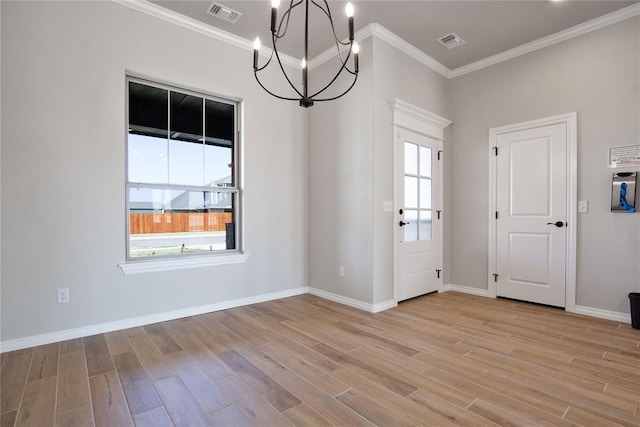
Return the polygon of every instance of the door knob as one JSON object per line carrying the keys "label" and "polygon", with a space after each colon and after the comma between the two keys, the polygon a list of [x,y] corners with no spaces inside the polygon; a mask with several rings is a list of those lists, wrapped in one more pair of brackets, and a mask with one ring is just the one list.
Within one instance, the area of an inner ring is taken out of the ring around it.
{"label": "door knob", "polygon": [[556,221],[555,223],[547,223],[547,225],[555,225],[555,226],[560,228],[564,226],[564,222],[560,221]]}
{"label": "door knob", "polygon": [[400,221],[399,224],[400,227],[402,227],[409,224],[411,223],[409,222]]}

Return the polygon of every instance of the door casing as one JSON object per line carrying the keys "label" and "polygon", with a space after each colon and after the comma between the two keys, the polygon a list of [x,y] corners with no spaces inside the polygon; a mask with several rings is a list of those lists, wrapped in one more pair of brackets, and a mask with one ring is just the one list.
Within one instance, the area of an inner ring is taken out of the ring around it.
{"label": "door casing", "polygon": [[[391,104],[393,112],[393,132],[394,154],[393,162],[394,166],[394,197],[393,228],[394,249],[393,256],[394,268],[393,285],[394,303],[398,303],[398,288],[401,278],[399,264],[399,239],[400,227],[397,226],[398,218],[399,201],[397,196],[398,158],[399,129],[404,128],[416,133],[422,134],[438,141],[441,159],[443,154],[444,130],[450,125],[451,121],[401,100],[396,99]],[[444,212],[442,212],[440,220],[433,219],[434,234],[438,233],[439,238],[437,250],[439,264],[442,269],[443,251],[443,229],[442,225]],[[437,209],[442,211],[443,201],[442,191],[443,187],[443,159],[437,173],[437,200],[434,200],[434,213]],[[443,271],[438,280],[438,292],[443,291]]]}
{"label": "door casing", "polygon": [[567,229],[567,241],[565,257],[566,268],[565,277],[565,310],[569,312],[575,312],[576,304],[576,254],[577,242],[576,238],[577,230],[577,113],[573,112],[566,114],[489,129],[489,209],[488,216],[489,222],[488,227],[489,231],[488,287],[488,297],[497,298],[497,288],[493,273],[501,274],[497,270],[497,226],[495,216],[497,209],[497,158],[493,149],[497,144],[497,137],[502,134],[556,124],[565,124],[567,132]]}

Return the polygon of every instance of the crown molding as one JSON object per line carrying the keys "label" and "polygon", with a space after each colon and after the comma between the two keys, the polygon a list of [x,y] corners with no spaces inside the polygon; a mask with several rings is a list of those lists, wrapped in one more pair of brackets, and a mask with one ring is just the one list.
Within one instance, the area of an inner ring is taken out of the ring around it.
{"label": "crown molding", "polygon": [[448,77],[452,79],[517,57],[573,38],[587,33],[619,22],[640,15],[640,2],[591,20],[556,33],[517,47],[458,68],[451,70]]}
{"label": "crown molding", "polygon": [[[436,72],[449,79],[455,78],[532,52],[625,20],[640,15],[640,2],[591,20],[562,31],[452,70],[379,24],[371,23],[356,32],[354,38],[360,42],[372,36],[376,36]],[[110,0],[116,3],[230,44],[248,51],[253,51],[253,42],[210,25],[206,24],[145,0]],[[310,70],[330,60],[338,54],[334,46],[316,56],[307,63]],[[285,54],[279,54],[283,64],[301,70],[300,60]],[[272,50],[264,46],[260,50],[260,55],[268,57]]]}
{"label": "crown molding", "polygon": [[[337,52],[335,46],[329,48],[315,57],[310,60],[308,64],[309,70],[312,70],[317,67],[337,56]],[[372,35],[371,28],[374,24],[370,24],[357,31],[354,35],[354,40],[360,43]],[[348,46],[340,46],[340,51],[341,53],[347,50]],[[344,39],[343,42],[345,42],[348,40]]]}
{"label": "crown molding", "polygon": [[[249,40],[186,16],[173,11],[146,0],[110,0],[113,2],[168,22],[178,25],[182,27],[243,49],[249,51],[253,51],[253,41]],[[280,54],[280,59],[284,65],[290,66],[301,70],[300,60],[285,54]],[[267,57],[271,56],[271,49],[261,46],[259,55]]]}
{"label": "crown molding", "polygon": [[398,126],[419,132],[432,138],[444,141],[444,131],[452,122],[449,120],[407,102],[396,99],[390,103],[393,113],[393,124]]}
{"label": "crown molding", "polygon": [[384,41],[436,72],[447,78],[449,78],[451,71],[445,66],[430,56],[384,27],[379,24],[373,23],[370,24],[372,34]]}
{"label": "crown molding", "polygon": [[[376,23],[371,23],[361,29],[355,33],[354,38],[356,41],[361,42],[370,37],[375,36],[435,71],[449,79],[450,70],[446,67],[434,59],[381,25]],[[335,46],[326,50],[314,58],[309,63],[309,69],[312,69],[328,61],[337,55]],[[341,51],[346,50],[346,46]]]}
{"label": "crown molding", "polygon": [[452,122],[449,120],[409,103],[399,99],[395,99],[391,104],[394,114],[399,114],[418,119],[438,128],[442,130],[446,129]]}

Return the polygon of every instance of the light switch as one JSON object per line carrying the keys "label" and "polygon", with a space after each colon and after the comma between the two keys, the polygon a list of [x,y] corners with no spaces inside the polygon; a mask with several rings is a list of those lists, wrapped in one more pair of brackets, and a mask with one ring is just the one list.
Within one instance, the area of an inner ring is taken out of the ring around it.
{"label": "light switch", "polygon": [[579,201],[578,204],[578,212],[581,213],[587,213],[588,211],[588,201]]}
{"label": "light switch", "polygon": [[383,212],[393,212],[393,201],[383,201]]}

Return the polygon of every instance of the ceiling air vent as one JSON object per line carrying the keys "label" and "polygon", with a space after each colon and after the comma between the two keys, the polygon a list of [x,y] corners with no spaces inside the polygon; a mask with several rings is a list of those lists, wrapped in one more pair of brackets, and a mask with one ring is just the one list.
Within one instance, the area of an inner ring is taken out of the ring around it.
{"label": "ceiling air vent", "polygon": [[460,46],[466,43],[461,37],[454,33],[450,33],[450,34],[444,36],[438,39],[439,42],[449,49],[452,49]]}
{"label": "ceiling air vent", "polygon": [[223,20],[230,23],[236,23],[242,14],[241,13],[230,8],[215,1],[213,1],[207,9],[207,13]]}

